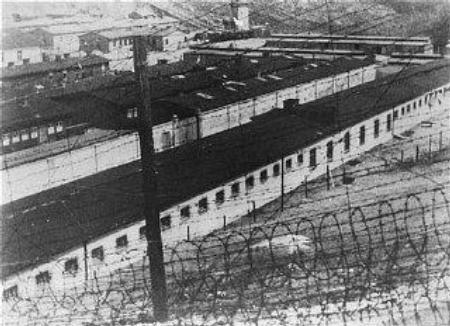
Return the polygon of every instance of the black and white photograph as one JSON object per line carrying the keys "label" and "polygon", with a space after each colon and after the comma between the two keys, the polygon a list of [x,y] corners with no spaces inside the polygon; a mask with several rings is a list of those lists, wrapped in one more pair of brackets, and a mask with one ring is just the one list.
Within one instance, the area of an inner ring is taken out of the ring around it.
{"label": "black and white photograph", "polygon": [[450,0],[5,0],[1,2],[0,155],[0,277],[0,326],[450,326]]}

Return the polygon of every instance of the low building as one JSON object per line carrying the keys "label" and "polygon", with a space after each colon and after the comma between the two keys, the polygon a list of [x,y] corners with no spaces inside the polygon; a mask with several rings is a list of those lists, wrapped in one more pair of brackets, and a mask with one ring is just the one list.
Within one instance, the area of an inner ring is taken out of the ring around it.
{"label": "low building", "polygon": [[63,138],[69,135],[77,134],[84,131],[84,124],[80,121],[75,119],[70,109],[51,100],[45,99],[41,99],[37,101],[23,99],[23,100],[12,102],[2,104],[1,127],[2,140],[1,149],[2,154],[27,148],[43,143]]}
{"label": "low building", "polygon": [[90,32],[79,36],[80,50],[90,54],[94,51],[99,51],[103,53],[103,54],[107,54],[115,50],[123,48],[131,49],[133,41],[133,32],[129,29],[123,29],[119,30],[115,30],[96,32]]}
{"label": "low building", "polygon": [[42,46],[41,41],[29,33],[16,30],[8,30],[8,32],[2,35],[1,51],[2,53],[2,67],[11,67],[13,66],[41,62],[43,61],[43,53],[41,47]]}
{"label": "low building", "polygon": [[54,27],[47,28],[38,28],[28,32],[32,35],[37,39],[40,40],[44,50],[49,59],[52,60],[64,58],[68,58],[69,56],[77,54],[80,50],[79,40],[78,36],[80,32],[73,31],[61,29]]}
{"label": "low building", "polygon": [[90,78],[103,76],[109,69],[109,61],[102,57],[91,55],[83,58],[71,58],[54,61],[49,61],[2,68],[1,72],[2,94],[3,99],[18,96],[21,94],[44,93],[48,90],[65,87],[71,84],[77,83],[85,79]]}
{"label": "low building", "polygon": [[[269,65],[260,67],[263,73],[241,80],[225,79],[203,73],[193,75],[202,81],[195,86],[199,89],[191,88],[189,75],[174,75],[170,77],[178,86],[170,90],[170,82],[166,79],[160,83],[152,82],[154,94],[160,94],[153,102],[155,110],[162,113],[160,117],[155,117],[155,124],[153,128],[154,143],[156,152],[163,152],[229,130],[238,129],[269,112],[288,105],[294,100],[304,104],[344,90],[375,80],[375,65],[370,61],[363,61],[345,58],[332,63],[324,62],[290,67],[286,69],[275,70]],[[127,135],[95,145],[95,149],[108,148],[108,165],[98,165],[95,171],[88,169],[75,169],[78,174],[74,174],[69,170],[60,169],[58,174],[48,173],[51,179],[41,177],[46,175],[34,176],[35,172],[34,164],[29,164],[26,174],[18,167],[1,172],[9,176],[20,173],[20,179],[26,176],[33,178],[34,184],[24,188],[14,182],[4,185],[4,202],[18,199],[104,170],[134,161],[139,158],[137,134],[131,132]],[[97,99],[87,100],[81,94],[68,102],[64,96],[59,99],[61,105],[70,106],[74,113],[90,108],[86,112],[96,112],[100,119],[84,114],[85,121],[96,121],[101,128],[130,128],[135,123],[139,96],[136,86],[130,88],[120,87],[94,92]],[[65,167],[70,167],[77,159],[78,152],[62,152],[53,159],[66,161]],[[44,165],[53,170],[52,164],[47,162],[36,162],[40,170]],[[87,146],[79,150],[84,153],[93,151],[93,146]],[[207,67],[218,72],[219,76],[224,74],[216,67]],[[101,155],[97,153],[91,160],[99,159]],[[237,67],[241,74],[245,75],[245,70]],[[108,117],[101,118],[106,111]],[[129,120],[124,125],[124,119]],[[104,122],[110,122],[107,127]],[[86,162],[90,167],[92,162]]]}
{"label": "low building", "polygon": [[275,34],[266,39],[266,47],[293,48],[330,50],[363,51],[368,54],[389,55],[394,52],[409,53],[416,53],[433,54],[433,46],[430,38],[410,38],[392,37],[357,35],[353,36],[325,35],[314,35],[308,36],[304,34],[294,35],[296,34]]}
{"label": "low building", "polygon": [[190,40],[189,32],[180,30],[179,28],[173,27],[168,27],[161,29],[154,29],[152,33],[149,36],[149,51],[171,51],[180,49],[187,46],[187,42]]}
{"label": "low building", "polygon": [[[393,76],[366,84],[345,92],[339,105],[333,95],[304,106],[293,106],[285,110],[276,110],[244,126],[205,139],[201,146],[193,144],[157,155],[159,200],[163,242],[170,243],[184,239],[188,231],[192,237],[206,234],[223,226],[225,217],[227,224],[241,216],[278,198],[282,183],[285,194],[297,188],[306,180],[312,180],[371,149],[390,140],[419,122],[446,111],[450,95],[450,62],[442,61],[410,68],[400,79]],[[2,271],[6,300],[35,295],[40,289],[37,285],[36,275],[47,273],[46,284],[64,284],[65,287],[50,287],[65,294],[88,279],[110,274],[112,269],[127,266],[141,259],[147,248],[142,210],[144,205],[141,187],[140,161],[82,180],[75,191],[73,187],[59,187],[3,206],[4,224],[1,232],[9,238],[2,243],[3,260]],[[28,225],[32,222],[39,226],[31,235]],[[82,162],[78,162],[76,170],[87,166]],[[386,83],[391,86],[386,97]],[[107,159],[96,164],[108,164]],[[102,255],[93,255],[101,250]],[[18,223],[24,227],[17,228]]]}

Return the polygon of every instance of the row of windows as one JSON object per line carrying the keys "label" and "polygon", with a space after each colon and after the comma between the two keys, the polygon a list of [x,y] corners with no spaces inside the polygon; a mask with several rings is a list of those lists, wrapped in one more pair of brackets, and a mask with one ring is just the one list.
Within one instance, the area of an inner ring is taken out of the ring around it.
{"label": "row of windows", "polygon": [[[67,260],[64,264],[64,273],[74,275],[78,272],[79,267],[77,258],[72,258]],[[42,285],[50,283],[51,277],[49,271],[44,271],[39,273],[35,276],[35,280],[37,285]],[[99,246],[91,250],[91,257],[99,261],[104,261],[105,254],[103,246]],[[126,248],[129,244],[127,235],[122,235],[116,239],[116,248],[119,249]],[[4,298],[6,299],[17,296],[17,285],[4,291],[3,294]],[[171,219],[170,215],[161,218],[161,223],[162,231],[171,227]],[[140,239],[146,239],[146,227],[142,226],[139,230],[139,235]]]}
{"label": "row of windows", "polygon": [[[312,148],[309,152],[309,167],[314,168],[317,164],[317,148]],[[206,196],[198,201],[198,213],[202,214],[208,211],[208,200]],[[333,160],[334,152],[333,140],[326,144],[326,157],[329,162]],[[218,207],[225,202],[225,193],[223,189],[215,194],[215,202]],[[366,126],[364,125],[359,128],[359,145],[364,145],[366,142]],[[344,152],[349,152],[351,147],[350,132],[346,132],[343,139],[344,145]],[[186,219],[191,217],[191,209],[189,205],[187,205],[180,210],[181,218]],[[373,134],[375,139],[379,137],[380,133],[380,120],[376,119],[373,123]],[[247,191],[253,189],[255,182],[254,176],[248,176],[245,181],[245,187]],[[231,185],[231,198],[238,196],[240,192],[240,183],[238,182]],[[259,180],[263,185],[268,179],[268,172],[266,168],[260,172]],[[386,132],[390,132],[392,128],[392,118],[391,114],[387,114],[386,119]],[[279,176],[281,171],[279,162],[273,165],[273,177]],[[290,158],[285,161],[286,170],[288,171],[292,169],[292,159]],[[297,156],[297,161],[298,165],[303,165],[303,153],[299,153]],[[409,112],[410,105],[406,105],[406,112]],[[416,108],[415,102],[412,107]],[[394,111],[394,118],[396,115],[396,111]],[[421,99],[419,102],[419,107],[421,104]]]}
{"label": "row of windows", "polygon": [[[16,131],[9,133],[2,134],[2,145],[5,147],[21,142],[24,142],[38,138],[39,132],[38,127],[33,127],[29,129],[24,129],[20,131]],[[47,134],[50,135],[63,132],[64,128],[62,122],[59,122],[54,125],[49,125],[47,128]]]}
{"label": "row of windows", "polygon": [[116,47],[118,45],[123,46],[124,44],[124,46],[133,44],[133,40],[131,39],[125,39],[127,38],[123,39],[115,40],[113,42],[113,46]]}

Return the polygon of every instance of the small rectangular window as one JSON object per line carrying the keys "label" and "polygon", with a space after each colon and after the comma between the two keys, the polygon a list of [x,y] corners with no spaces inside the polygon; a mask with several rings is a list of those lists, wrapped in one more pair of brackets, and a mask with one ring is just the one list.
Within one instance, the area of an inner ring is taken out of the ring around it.
{"label": "small rectangular window", "polygon": [[234,183],[233,185],[232,183],[231,190],[231,194],[233,197],[238,195],[240,191],[240,184],[238,183]]}
{"label": "small rectangular window", "polygon": [[262,170],[260,173],[260,183],[265,183],[268,179],[268,175],[267,170]]}
{"label": "small rectangular window", "polygon": [[374,121],[374,138],[378,138],[379,136],[379,121],[378,119]]}
{"label": "small rectangular window", "polygon": [[137,107],[132,107],[134,108],[129,108],[127,111],[127,118],[130,119],[137,118],[138,112]]}
{"label": "small rectangular window", "polygon": [[22,60],[22,50],[18,50],[17,53],[17,59],[18,61]]}
{"label": "small rectangular window", "polygon": [[386,129],[388,132],[391,131],[391,116],[389,113],[386,118]]}
{"label": "small rectangular window", "polygon": [[407,113],[410,113],[411,109],[411,105],[409,103],[407,106],[406,112],[407,110]]}
{"label": "small rectangular window", "polygon": [[207,212],[208,208],[208,201],[206,197],[205,197],[201,199],[200,199],[198,203],[198,210],[199,214],[203,214],[203,213]]}
{"label": "small rectangular window", "polygon": [[21,141],[26,141],[30,138],[29,135],[28,130],[21,130]]}
{"label": "small rectangular window", "polygon": [[224,203],[225,199],[225,195],[224,190],[223,190],[216,192],[215,199],[216,205],[218,205],[218,206]]}
{"label": "small rectangular window", "polygon": [[2,137],[2,142],[3,146],[9,146],[10,144],[10,135],[8,134],[3,134]]}
{"label": "small rectangular window", "polygon": [[292,159],[287,159],[286,162],[286,170],[289,171],[292,169]]}
{"label": "small rectangular window", "polygon": [[31,137],[32,139],[36,139],[38,136],[38,129],[37,127],[33,127],[32,129],[31,127]]}
{"label": "small rectangular window", "polygon": [[247,177],[245,181],[246,189],[248,191],[254,188],[254,177],[252,176],[248,176],[250,177]]}
{"label": "small rectangular window", "polygon": [[359,141],[360,145],[364,145],[365,143],[365,126],[361,126],[360,128]]}
{"label": "small rectangular window", "polygon": [[59,133],[63,131],[63,123],[64,122],[61,121],[57,122],[56,127],[56,132]]}
{"label": "small rectangular window", "polygon": [[417,103],[415,100],[413,103],[413,109],[415,110],[417,107]]}
{"label": "small rectangular window", "polygon": [[4,290],[3,293],[3,299],[6,301],[13,298],[17,298],[18,296],[18,289],[17,285],[15,285],[9,288]]}
{"label": "small rectangular window", "polygon": [[393,117],[394,121],[398,119],[398,112],[396,109],[393,114]]}
{"label": "small rectangular window", "polygon": [[104,251],[103,246],[99,246],[99,247],[92,249],[91,253],[91,257],[100,261],[103,261],[104,259]]}
{"label": "small rectangular window", "polygon": [[401,115],[402,117],[405,113],[405,107],[402,107],[401,110]]}
{"label": "small rectangular window", "polygon": [[13,132],[12,135],[12,142],[13,144],[16,143],[20,142],[20,137],[18,132]]}
{"label": "small rectangular window", "polygon": [[333,160],[333,141],[329,141],[326,146],[327,150],[326,151],[327,159],[329,162]]}
{"label": "small rectangular window", "polygon": [[275,164],[273,167],[273,176],[277,176],[280,175],[280,168],[279,164]]}
{"label": "small rectangular window", "polygon": [[301,153],[297,155],[297,161],[298,165],[302,165],[303,163],[303,158],[304,160],[303,155],[303,153]]}
{"label": "small rectangular window", "polygon": [[141,226],[139,229],[139,237],[141,240],[146,239],[146,226],[144,225],[145,226]]}
{"label": "small rectangular window", "polygon": [[75,274],[77,273],[78,269],[78,262],[77,258],[74,258],[67,260],[64,265],[64,269],[66,273]]}
{"label": "small rectangular window", "polygon": [[184,207],[180,210],[180,212],[181,218],[185,219],[190,218],[190,206],[186,206]]}
{"label": "small rectangular window", "polygon": [[168,229],[171,228],[171,216],[169,215],[167,215],[161,218],[161,230],[163,230],[163,231]]}
{"label": "small rectangular window", "polygon": [[309,153],[309,166],[312,167],[316,167],[317,163],[316,158],[316,148],[312,148]]}
{"label": "small rectangular window", "polygon": [[419,103],[418,106],[421,107],[422,105],[422,99],[419,99]]}
{"label": "small rectangular window", "polygon": [[346,132],[344,136],[344,150],[345,152],[349,152],[350,150],[350,132]]}
{"label": "small rectangular window", "polygon": [[128,244],[128,242],[127,235],[123,235],[123,236],[116,238],[116,248],[122,248],[127,246]]}
{"label": "small rectangular window", "polygon": [[39,285],[48,284],[50,281],[51,277],[48,271],[43,271],[45,272],[40,272],[40,273],[36,275],[35,280],[36,278],[36,284]]}

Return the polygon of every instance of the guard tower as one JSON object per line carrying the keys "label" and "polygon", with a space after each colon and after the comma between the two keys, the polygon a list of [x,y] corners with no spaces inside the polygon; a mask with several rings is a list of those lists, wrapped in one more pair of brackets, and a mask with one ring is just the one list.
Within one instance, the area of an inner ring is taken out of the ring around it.
{"label": "guard tower", "polygon": [[233,20],[235,25],[236,31],[246,31],[250,29],[249,24],[249,14],[248,1],[246,0],[231,0],[231,11]]}

